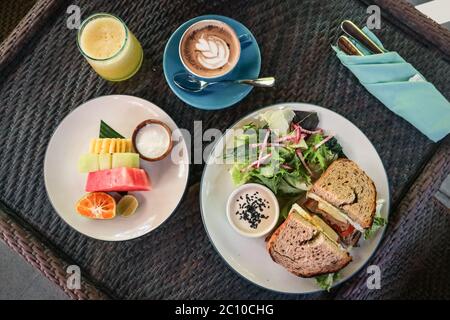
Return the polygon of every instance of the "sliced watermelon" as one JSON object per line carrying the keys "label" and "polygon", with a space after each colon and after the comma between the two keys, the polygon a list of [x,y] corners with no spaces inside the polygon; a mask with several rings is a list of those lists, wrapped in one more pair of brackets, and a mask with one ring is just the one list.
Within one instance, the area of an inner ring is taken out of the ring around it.
{"label": "sliced watermelon", "polygon": [[86,189],[87,192],[95,192],[99,191],[108,192],[117,191],[115,192],[132,191],[147,191],[151,190],[151,182],[145,170],[136,168],[128,168],[120,167],[122,168],[117,168],[97,171],[89,173],[87,178]]}

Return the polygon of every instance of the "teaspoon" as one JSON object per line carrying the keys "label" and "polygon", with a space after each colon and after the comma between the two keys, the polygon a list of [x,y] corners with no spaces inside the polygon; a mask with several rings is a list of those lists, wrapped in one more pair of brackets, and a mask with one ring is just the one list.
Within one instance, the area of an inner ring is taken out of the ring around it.
{"label": "teaspoon", "polygon": [[187,73],[180,73],[175,75],[173,79],[175,84],[180,88],[187,91],[194,92],[199,92],[203,90],[209,86],[221,83],[228,83],[243,84],[250,85],[256,87],[273,87],[275,83],[275,77],[267,77],[255,79],[226,80],[223,80],[211,82],[200,80],[191,75]]}

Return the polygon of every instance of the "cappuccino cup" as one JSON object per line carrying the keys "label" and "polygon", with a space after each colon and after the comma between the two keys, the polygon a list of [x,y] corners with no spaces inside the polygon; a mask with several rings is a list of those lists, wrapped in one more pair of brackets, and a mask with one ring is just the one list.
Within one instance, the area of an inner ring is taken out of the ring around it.
{"label": "cappuccino cup", "polygon": [[237,64],[239,60],[241,52],[241,42],[246,42],[251,41],[248,35],[239,37],[231,26],[221,21],[217,20],[206,19],[197,22],[190,26],[182,35],[179,45],[179,54],[181,62],[188,72],[200,78],[212,79],[224,76],[232,71]]}

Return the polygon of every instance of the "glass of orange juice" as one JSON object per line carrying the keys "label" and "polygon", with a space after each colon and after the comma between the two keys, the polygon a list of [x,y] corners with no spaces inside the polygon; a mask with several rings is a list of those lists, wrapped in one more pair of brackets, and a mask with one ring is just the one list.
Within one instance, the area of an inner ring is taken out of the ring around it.
{"label": "glass of orange juice", "polygon": [[143,51],[140,43],[121,19],[113,15],[105,13],[99,13],[91,16],[84,20],[78,32],[77,41],[79,49],[88,62],[97,73],[106,80],[113,81],[120,81],[125,80],[133,76],[139,69],[142,63],[143,57]]}

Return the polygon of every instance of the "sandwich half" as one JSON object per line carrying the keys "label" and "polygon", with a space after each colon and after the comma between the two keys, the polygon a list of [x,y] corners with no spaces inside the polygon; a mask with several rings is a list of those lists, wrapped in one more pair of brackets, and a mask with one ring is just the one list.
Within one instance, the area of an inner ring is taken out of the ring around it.
{"label": "sandwich half", "polygon": [[318,214],[338,232],[346,245],[355,245],[358,240],[361,233],[372,226],[376,210],[376,200],[377,194],[375,186],[373,182],[361,168],[354,162],[348,159],[338,159],[332,163],[317,181],[313,185],[306,195],[308,199],[304,205],[313,212]]}
{"label": "sandwich half", "polygon": [[295,275],[302,277],[314,277],[319,275],[337,272],[346,266],[352,259],[348,252],[337,242],[339,237],[326,223],[317,216],[311,214],[298,205],[294,204],[287,218],[272,235],[267,243],[267,248],[273,260]]}

